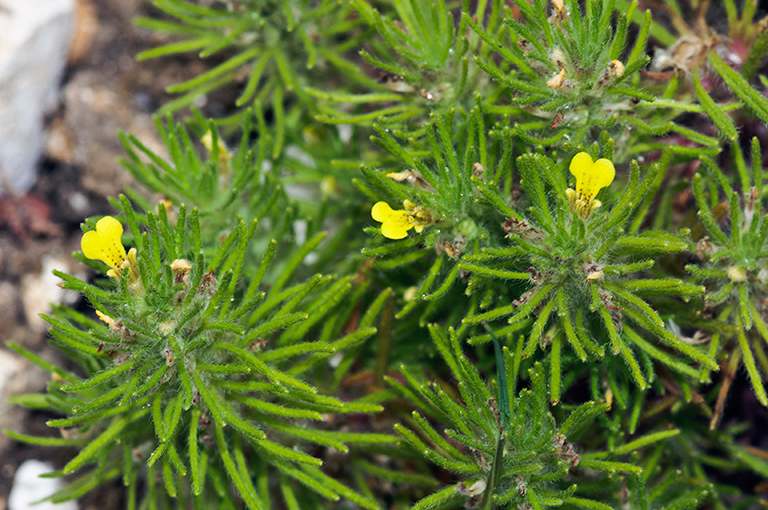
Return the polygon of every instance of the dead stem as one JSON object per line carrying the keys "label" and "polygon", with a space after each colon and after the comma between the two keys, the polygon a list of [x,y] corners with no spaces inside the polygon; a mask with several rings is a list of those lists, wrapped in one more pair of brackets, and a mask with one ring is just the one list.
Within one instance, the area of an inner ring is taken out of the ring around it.
{"label": "dead stem", "polygon": [[741,356],[741,350],[737,347],[732,354],[727,367],[724,372],[723,384],[722,385],[719,392],[715,408],[715,412],[710,424],[710,430],[715,429],[723,413],[726,398],[729,392],[730,387],[736,374],[736,370],[740,362]]}

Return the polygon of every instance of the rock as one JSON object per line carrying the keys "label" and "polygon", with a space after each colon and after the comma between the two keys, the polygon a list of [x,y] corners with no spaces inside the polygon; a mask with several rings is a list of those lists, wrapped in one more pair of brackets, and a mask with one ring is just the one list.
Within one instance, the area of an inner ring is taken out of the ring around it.
{"label": "rock", "polygon": [[61,118],[56,118],[50,124],[47,135],[45,152],[48,157],[67,165],[71,165],[75,162],[74,151],[74,145],[73,134],[66,126]]}
{"label": "rock", "polygon": [[135,183],[130,175],[119,163],[119,158],[124,156],[125,152],[117,134],[120,129],[134,134],[147,146],[161,156],[165,155],[164,145],[157,135],[151,116],[145,113],[137,113],[131,104],[125,104],[123,94],[113,86],[104,84],[101,75],[95,71],[85,71],[80,73],[65,86],[64,99],[66,106],[64,121],[72,142],[73,162],[82,169],[81,184],[83,189],[100,196],[114,196]]}
{"label": "rock", "polygon": [[95,7],[91,0],[76,0],[76,16],[74,32],[68,60],[70,64],[74,64],[78,63],[84,59],[91,49],[94,39],[99,27],[99,22]]}
{"label": "rock", "polygon": [[0,395],[3,401],[5,400],[9,393],[12,393],[14,389],[8,383],[10,382],[22,372],[25,364],[22,359],[11,353],[4,350],[0,350]]}
{"label": "rock", "polygon": [[[11,396],[28,391],[26,376],[25,371],[31,370],[29,364],[22,357],[0,348],[0,430],[21,430],[24,419],[25,410],[7,401]],[[0,434],[0,452],[5,452],[7,447],[13,440],[4,434]],[[46,377],[38,370],[32,370],[37,377]]]}
{"label": "rock", "polygon": [[4,339],[11,339],[15,340],[15,331],[18,326],[20,307],[18,302],[19,298],[18,287],[11,282],[6,280],[0,280],[0,331],[3,331]]}
{"label": "rock", "polygon": [[17,470],[8,501],[8,510],[78,510],[78,504],[72,501],[58,504],[47,502],[33,504],[57,491],[65,484],[61,478],[40,478],[41,475],[55,471],[53,465],[33,459],[25,461]]}
{"label": "rock", "polygon": [[25,274],[21,281],[21,295],[24,311],[28,325],[36,333],[43,333],[49,325],[38,316],[42,313],[49,313],[51,304],[58,304],[64,301],[68,294],[76,297],[77,293],[65,290],[58,286],[61,280],[52,273],[53,269],[66,270],[69,260],[62,258],[54,258],[50,256],[44,256],[42,260],[42,271],[37,274]]}
{"label": "rock", "polygon": [[31,187],[35,178],[35,170],[44,145],[43,124],[43,115],[56,104],[59,84],[67,56],[74,20],[75,0],[3,0],[0,12],[0,193],[5,192],[23,193]]}

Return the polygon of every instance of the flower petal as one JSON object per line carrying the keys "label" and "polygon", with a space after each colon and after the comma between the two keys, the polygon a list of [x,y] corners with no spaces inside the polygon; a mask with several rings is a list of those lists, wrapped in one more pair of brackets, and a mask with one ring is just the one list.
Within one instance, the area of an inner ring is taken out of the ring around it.
{"label": "flower petal", "polygon": [[603,158],[596,160],[593,166],[593,173],[595,185],[601,189],[610,185],[615,177],[615,168],[613,164],[610,160]]}
{"label": "flower petal", "polygon": [[[383,223],[381,229],[383,236],[392,239],[404,239],[407,235],[407,231],[413,226],[407,221],[407,218],[403,220],[395,219]],[[402,211],[404,216],[406,214]]]}
{"label": "flower petal", "polygon": [[593,164],[593,160],[589,154],[585,152],[580,152],[573,157],[569,169],[572,175],[576,176],[577,183],[586,176]]}
{"label": "flower petal", "polygon": [[96,223],[96,230],[87,232],[83,236],[81,240],[81,249],[86,257],[90,259],[101,260],[112,268],[116,268],[120,266],[126,257],[125,249],[122,244],[121,239],[123,228],[122,224],[117,220],[110,216],[105,216]]}
{"label": "flower petal", "polygon": [[103,242],[100,234],[96,231],[89,231],[83,234],[81,241],[81,249],[86,258],[100,260],[103,250]]}
{"label": "flower petal", "polygon": [[392,215],[395,211],[390,207],[388,203],[383,201],[378,201],[373,207],[371,211],[372,218],[377,221],[383,223],[387,221]]}
{"label": "flower petal", "polygon": [[96,229],[98,233],[106,238],[116,239],[120,239],[123,233],[123,226],[118,220],[111,216],[105,216],[96,223]]}
{"label": "flower petal", "polygon": [[371,213],[373,219],[382,223],[381,230],[383,235],[390,239],[401,239],[407,237],[407,231],[413,227],[413,222],[408,213],[404,210],[393,210],[385,201],[379,201],[373,207]]}
{"label": "flower petal", "polygon": [[592,201],[601,189],[610,185],[615,176],[615,169],[613,164],[610,160],[603,158],[593,162],[589,154],[585,152],[581,152],[574,156],[570,165],[570,171],[576,178],[576,190],[579,198],[587,202]]}

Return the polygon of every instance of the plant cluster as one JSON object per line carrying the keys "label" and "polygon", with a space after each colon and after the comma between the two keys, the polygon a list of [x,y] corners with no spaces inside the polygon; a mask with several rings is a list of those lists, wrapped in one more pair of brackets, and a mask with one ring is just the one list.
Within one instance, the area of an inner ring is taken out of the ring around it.
{"label": "plant cluster", "polygon": [[[52,343],[74,362],[59,367],[17,346],[13,348],[52,373],[46,394],[17,396],[17,403],[53,413],[48,425],[61,428],[61,438],[6,432],[21,441],[78,449],[58,475],[79,475],[51,500],[68,500],[116,480],[126,488],[125,508],[349,508],[612,509],[743,509],[767,506],[768,438],[764,433],[768,363],[768,223],[763,158],[768,140],[767,22],[757,19],[757,0],[701,1],[552,0],[224,1],[154,0],[158,16],[137,21],[146,28],[176,35],[177,40],[141,55],[164,58],[192,50],[211,63],[208,71],[170,89],[183,94],[156,123],[167,153],[157,155],[133,135],[122,133],[125,167],[140,185],[113,200],[115,215],[86,221],[79,260],[94,270],[88,281],[58,272],[63,286],[83,293],[87,307],[57,307],[49,317]],[[228,117],[211,119],[189,105],[224,86],[237,88]]]}

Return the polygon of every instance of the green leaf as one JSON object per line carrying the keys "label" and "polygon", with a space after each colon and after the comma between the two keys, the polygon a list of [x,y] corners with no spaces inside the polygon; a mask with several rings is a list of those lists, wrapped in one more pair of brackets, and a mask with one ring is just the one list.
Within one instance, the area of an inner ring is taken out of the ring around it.
{"label": "green leaf", "polygon": [[565,503],[573,505],[582,508],[593,510],[612,510],[611,506],[595,501],[582,498],[573,497],[565,498]]}
{"label": "green leaf", "polygon": [[251,482],[250,476],[243,477],[232,459],[227,442],[222,429],[223,425],[216,421],[214,424],[216,440],[218,447],[217,452],[230,478],[236,487],[239,494],[245,501],[250,510],[262,510],[265,508],[263,503],[259,498],[257,493]]}
{"label": "green leaf", "polygon": [[124,429],[132,423],[142,418],[149,413],[149,409],[141,409],[123,417],[117,418],[101,434],[91,441],[70,461],[66,464],[62,470],[63,473],[70,474],[77,470],[86,464],[95,461],[97,456],[102,449],[107,448]]}
{"label": "green leaf", "polygon": [[431,510],[453,506],[454,506],[466,498],[457,490],[457,485],[451,485],[418,501],[410,510]]}
{"label": "green leaf", "polygon": [[[768,396],[762,381],[762,376],[758,370],[754,360],[754,356],[745,334],[743,328],[739,328],[737,335],[739,346],[742,353],[742,359],[746,369],[756,397],[763,406],[768,406]],[[757,348],[763,348],[761,345]]]}
{"label": "green leaf", "polygon": [[745,78],[725,63],[714,51],[710,51],[708,55],[709,62],[715,70],[723,79],[740,100],[741,99],[749,109],[757,115],[764,123],[768,123],[768,100],[763,96],[748,83]]}
{"label": "green leaf", "polygon": [[546,284],[536,287],[527,302],[519,305],[510,305],[494,309],[484,313],[468,317],[461,322],[468,325],[478,324],[484,321],[490,321],[507,315],[514,314],[509,323],[518,322],[526,318],[535,309],[538,304],[548,296],[555,286],[554,284]]}
{"label": "green leaf", "polygon": [[589,469],[601,471],[609,473],[623,472],[626,473],[642,473],[642,467],[631,464],[619,462],[598,460],[582,456],[579,463],[579,467]]}
{"label": "green leaf", "polygon": [[591,423],[599,415],[610,409],[611,405],[607,403],[597,403],[592,400],[581,405],[569,414],[558,430],[559,433],[567,437],[580,431]]}
{"label": "green leaf", "polygon": [[614,449],[612,453],[618,455],[628,453],[651,444],[676,436],[680,433],[680,429],[669,429],[671,430],[662,431],[648,434]]}
{"label": "green leaf", "polygon": [[6,429],[2,432],[12,439],[29,444],[33,445],[53,447],[76,447],[88,444],[91,440],[83,438],[72,438],[68,439],[60,437],[35,436],[19,433]]}
{"label": "green leaf", "polygon": [[315,466],[320,466],[323,464],[322,460],[314,457],[305,453],[288,448],[273,442],[267,439],[263,439],[255,442],[255,446],[270,454],[291,462],[295,462]]}
{"label": "green leaf", "polygon": [[463,262],[459,262],[460,269],[490,277],[503,279],[522,280],[529,280],[531,275],[526,272],[515,272],[506,270],[490,268],[485,266]]}
{"label": "green leaf", "polygon": [[718,128],[729,140],[733,141],[737,139],[738,133],[734,124],[731,120],[713,100],[702,86],[699,77],[699,71],[692,72],[693,77],[694,89],[701,105],[706,113],[709,115],[713,122]]}

